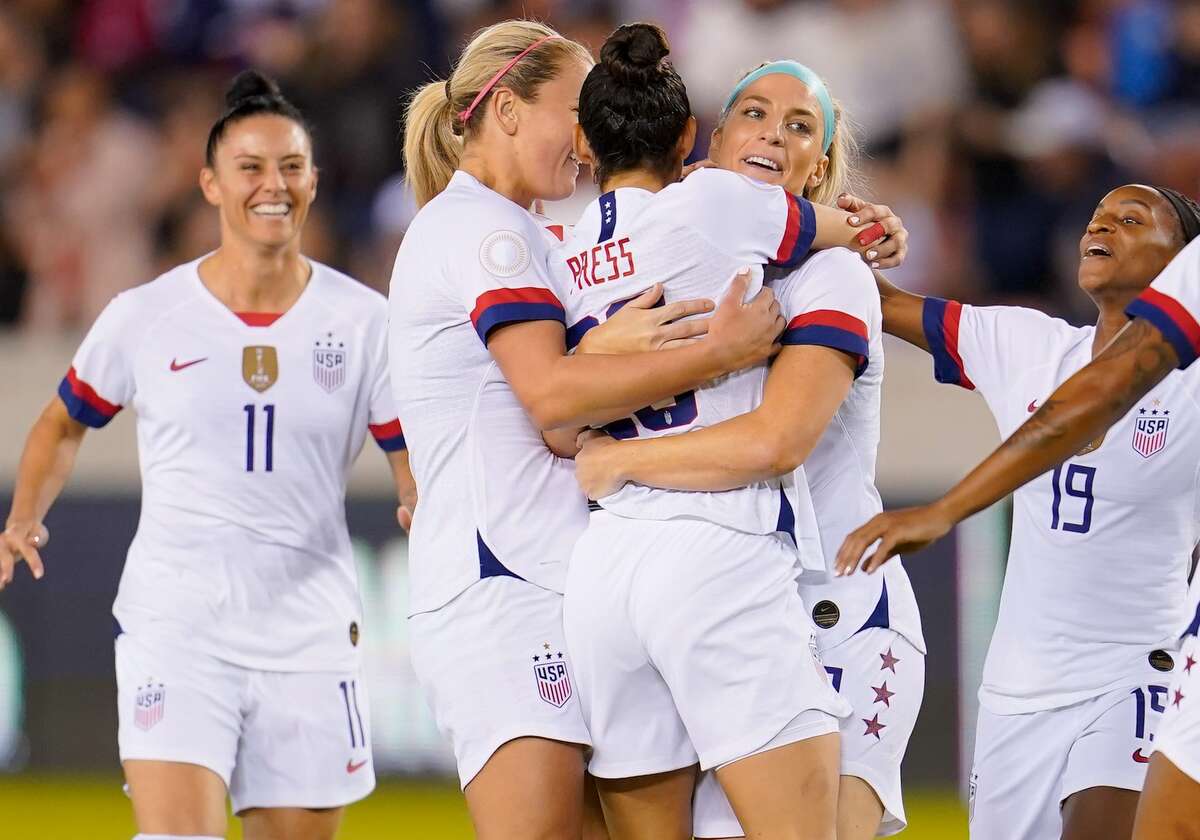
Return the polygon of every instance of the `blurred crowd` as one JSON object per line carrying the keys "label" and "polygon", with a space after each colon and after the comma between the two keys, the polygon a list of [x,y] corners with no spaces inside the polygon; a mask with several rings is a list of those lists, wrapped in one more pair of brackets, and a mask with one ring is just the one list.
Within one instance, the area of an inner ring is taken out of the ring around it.
{"label": "blurred crowd", "polygon": [[[1079,238],[1096,202],[1110,187],[1133,180],[1171,186],[1195,197],[1200,190],[1200,0],[489,0],[6,0],[0,7],[0,323],[43,332],[84,330],[113,295],[216,246],[216,216],[196,187],[206,136],[233,73],[252,65],[274,76],[313,124],[321,190],[305,233],[304,251],[385,290],[394,252],[415,209],[403,181],[401,114],[406,93],[446,67],[473,29],[510,16],[537,16],[596,49],[619,22],[652,19],[667,28],[696,113],[709,128],[738,76],[767,58],[797,58],[821,73],[856,125],[862,149],[857,190],[898,209],[911,232],[910,257],[894,278],[901,286],[975,301],[1027,303],[1084,322],[1091,310],[1075,289]],[[592,188],[582,176],[581,197]]]}

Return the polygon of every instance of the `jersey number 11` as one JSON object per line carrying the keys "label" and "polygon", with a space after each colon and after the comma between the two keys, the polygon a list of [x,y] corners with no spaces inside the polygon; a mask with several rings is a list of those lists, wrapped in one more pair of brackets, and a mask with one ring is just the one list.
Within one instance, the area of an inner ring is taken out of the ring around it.
{"label": "jersey number 11", "polygon": [[[257,407],[253,404],[247,404],[242,408],[246,415],[246,433],[245,470],[252,473],[255,469],[255,416]],[[265,418],[264,470],[268,472],[273,471],[273,447],[275,407],[272,403],[262,407]]]}

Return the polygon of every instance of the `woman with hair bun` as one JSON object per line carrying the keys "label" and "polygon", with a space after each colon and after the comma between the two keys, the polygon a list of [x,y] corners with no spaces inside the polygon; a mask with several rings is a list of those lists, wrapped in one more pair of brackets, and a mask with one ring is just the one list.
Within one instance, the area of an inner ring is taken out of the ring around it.
{"label": "woman with hair bun", "polygon": [[[583,448],[668,452],[703,437],[721,450],[699,460],[721,462],[711,486],[687,486],[669,475],[645,482],[637,475],[595,483],[595,470],[581,460],[579,481],[600,506],[575,548],[568,573],[564,623],[593,752],[590,763],[613,835],[622,838],[691,838],[696,766],[714,772],[750,836],[832,839],[837,821],[839,718],[850,713],[816,660],[812,628],[795,584],[796,568],[824,571],[800,450],[771,449],[784,432],[745,425],[716,439],[710,434],[782,401],[772,383],[786,382],[788,414],[776,426],[795,426],[810,448],[869,363],[878,376],[877,347],[868,348],[865,325],[853,332],[846,317],[816,330],[823,338],[785,347],[768,378],[765,364],[681,393],[608,424]],[[648,23],[621,27],[609,38],[582,88],[575,152],[594,167],[602,194],[578,222],[555,267],[573,341],[602,325],[652,279],[662,283],[667,297],[717,296],[739,265],[755,265],[755,284],[767,273],[788,274],[809,263],[837,266],[836,276],[822,278],[802,268],[799,297],[822,306],[855,295],[878,307],[869,270],[847,246],[856,232],[843,210],[815,205],[797,193],[808,188],[789,180],[792,191],[720,169],[703,169],[677,182],[696,130],[683,82],[666,58],[670,48],[661,30]],[[831,248],[810,257],[810,248]]]}
{"label": "woman with hair bun", "polygon": [[104,427],[125,404],[136,409],[143,491],[141,515],[114,606],[120,753],[141,839],[225,837],[227,796],[250,838],[334,838],[344,807],[374,789],[367,696],[360,672],[361,605],[344,510],[345,478],[369,431],[388,456],[402,500],[411,507],[414,495],[402,433],[388,388],[385,302],[377,292],[301,254],[301,234],[317,185],[311,137],[301,114],[268,78],[250,70],[237,77],[209,137],[199,186],[220,215],[221,244],[215,251],[115,297],[98,319],[26,442],[0,555],[0,586],[11,582],[14,560],[22,557],[39,579],[48,535],[41,522],[69,475],[86,429]]}
{"label": "woman with hair bun", "polygon": [[[390,356],[396,360],[392,387],[413,454],[412,465],[422,495],[410,542],[410,637],[414,669],[440,729],[454,749],[467,806],[479,837],[517,839],[604,836],[598,810],[584,824],[584,748],[590,741],[579,707],[562,628],[562,590],[570,548],[587,523],[587,502],[574,481],[572,465],[548,450],[542,432],[621,418],[633,407],[655,402],[768,358],[781,325],[769,292],[743,306],[740,295],[721,305],[705,325],[677,319],[712,309],[707,301],[678,301],[650,312],[654,289],[634,305],[664,327],[650,330],[646,349],[708,330],[706,340],[675,349],[622,356],[567,352],[564,305],[548,274],[549,235],[529,209],[534,201],[566,198],[573,191],[579,164],[571,148],[580,87],[593,62],[586,49],[538,22],[506,21],[479,31],[467,45],[448,79],[431,82],[416,93],[408,108],[405,148],[408,175],[421,206],[398,252],[391,284]],[[618,317],[597,335],[624,329]]]}

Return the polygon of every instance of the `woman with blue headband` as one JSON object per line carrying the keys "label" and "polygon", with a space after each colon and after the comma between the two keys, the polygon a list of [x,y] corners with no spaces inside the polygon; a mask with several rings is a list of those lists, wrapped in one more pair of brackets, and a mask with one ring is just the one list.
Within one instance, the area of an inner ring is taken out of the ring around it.
{"label": "woman with blue headband", "polygon": [[[601,498],[626,482],[691,491],[720,491],[804,467],[824,552],[829,559],[860,518],[883,509],[874,482],[883,363],[879,301],[870,270],[849,250],[835,249],[812,254],[796,272],[776,278],[772,286],[788,323],[759,407],[730,421],[667,439],[617,441],[601,436],[587,442],[577,459],[577,476],[592,498]],[[800,595],[816,627],[816,643],[832,684],[855,711],[842,721],[837,836],[842,840],[862,840],[905,827],[899,768],[923,697],[925,649],[915,597],[903,567],[897,562],[883,575],[808,583],[801,577]],[[796,61],[776,61],[748,73],[733,90],[711,139],[711,164],[786,188],[816,202],[832,203],[849,181],[853,142],[840,111],[818,75]],[[742,828],[713,774],[702,776],[695,799],[694,830],[696,837],[742,837]],[[879,208],[889,240],[872,246],[868,261],[889,264],[903,254],[904,235],[897,219]],[[821,410],[809,394],[817,376],[829,410]],[[813,364],[813,353],[842,362],[828,370]]]}

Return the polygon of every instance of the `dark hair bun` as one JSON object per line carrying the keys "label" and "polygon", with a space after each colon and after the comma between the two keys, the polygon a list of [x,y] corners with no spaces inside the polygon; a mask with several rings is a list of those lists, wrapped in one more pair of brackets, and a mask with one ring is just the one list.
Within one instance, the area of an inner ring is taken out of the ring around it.
{"label": "dark hair bun", "polygon": [[660,71],[662,61],[670,53],[670,45],[661,27],[648,23],[634,23],[621,26],[609,37],[601,49],[600,60],[615,80],[625,84],[645,84]]}
{"label": "dark hair bun", "polygon": [[255,97],[282,98],[282,93],[277,83],[257,70],[244,70],[233,81],[225,97],[226,107],[231,110],[246,100]]}

